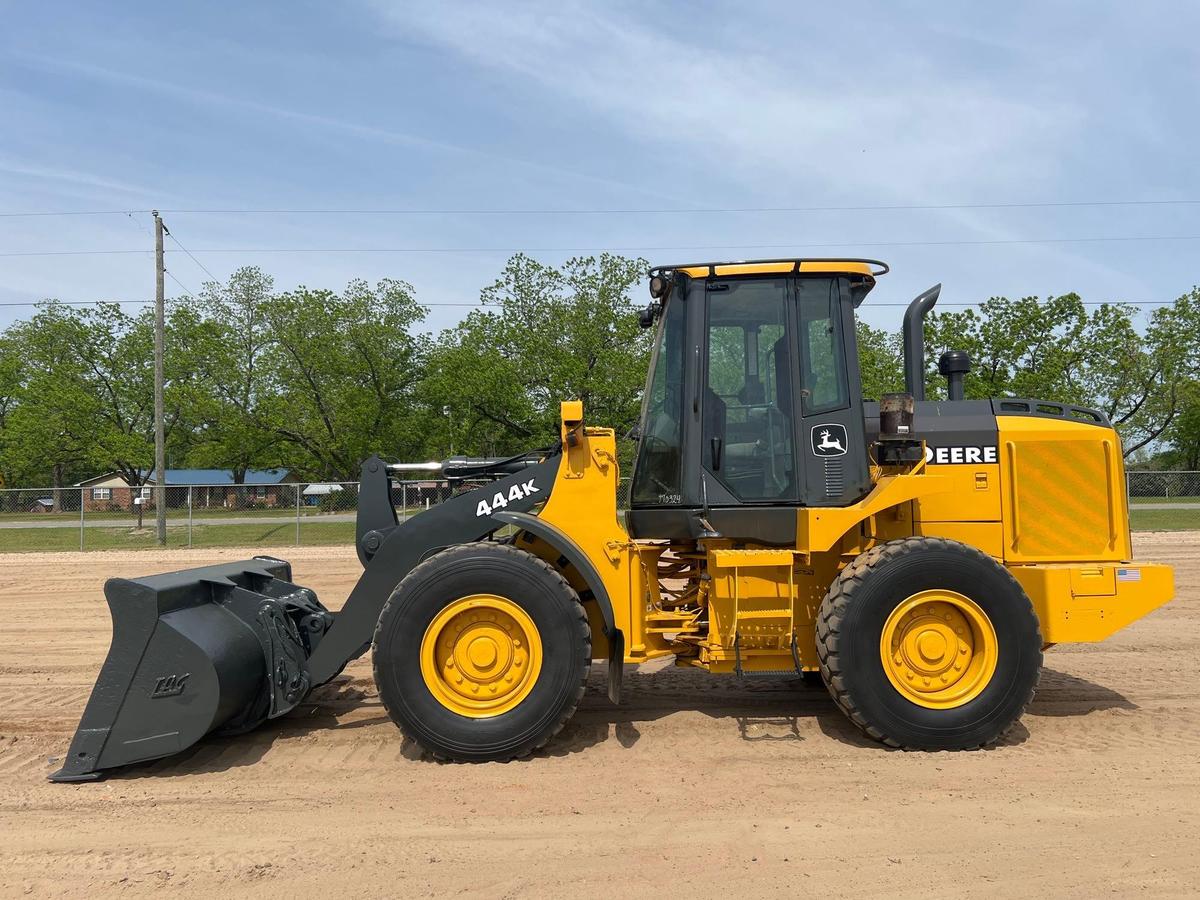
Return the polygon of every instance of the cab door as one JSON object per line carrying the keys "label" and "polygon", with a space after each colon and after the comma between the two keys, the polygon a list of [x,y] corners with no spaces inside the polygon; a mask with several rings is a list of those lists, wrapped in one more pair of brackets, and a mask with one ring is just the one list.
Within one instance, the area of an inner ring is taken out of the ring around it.
{"label": "cab door", "polygon": [[853,306],[848,284],[844,278],[798,276],[794,281],[794,301],[792,309],[796,324],[795,378],[800,386],[795,405],[797,428],[795,439],[801,462],[801,503],[811,506],[842,506],[856,501],[869,491],[870,485]]}
{"label": "cab door", "polygon": [[791,277],[709,279],[706,285],[702,359],[706,360],[702,382],[701,452],[703,492],[710,506],[758,504],[767,505],[796,504],[801,498],[795,451],[794,367],[790,363],[795,323],[790,311],[793,289]]}

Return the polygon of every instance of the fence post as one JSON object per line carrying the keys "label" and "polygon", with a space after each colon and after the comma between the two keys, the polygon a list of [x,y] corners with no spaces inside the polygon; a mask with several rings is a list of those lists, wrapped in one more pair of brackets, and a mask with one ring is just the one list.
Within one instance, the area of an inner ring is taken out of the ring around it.
{"label": "fence post", "polygon": [[85,524],[85,505],[84,501],[86,488],[80,488],[80,551],[82,552],[85,548],[84,534]]}
{"label": "fence post", "polygon": [[300,546],[301,538],[301,487],[298,482],[295,486],[296,533],[295,543],[297,547]]}
{"label": "fence post", "polygon": [[402,516],[401,520],[402,522],[407,520],[407,482],[400,482],[402,497]]}
{"label": "fence post", "polygon": [[193,544],[193,536],[192,532],[193,522],[193,486],[189,485],[187,489],[188,526],[188,547],[191,548]]}

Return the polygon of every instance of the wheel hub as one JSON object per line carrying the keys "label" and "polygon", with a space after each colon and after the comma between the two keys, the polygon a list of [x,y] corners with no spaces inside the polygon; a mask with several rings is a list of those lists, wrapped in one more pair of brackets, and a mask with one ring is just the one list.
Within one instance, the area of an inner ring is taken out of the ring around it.
{"label": "wheel hub", "polygon": [[500,715],[513,709],[526,697],[536,681],[542,663],[542,646],[537,628],[526,612],[512,600],[497,595],[475,594],[455,600],[446,605],[430,624],[422,641],[421,658],[422,676],[431,694],[444,706],[461,715],[478,718]]}
{"label": "wheel hub", "polygon": [[998,646],[994,628],[983,610],[969,598],[954,591],[934,590],[912,595],[899,605],[888,618],[881,635],[880,650],[884,670],[892,684],[909,700],[927,708],[944,709],[964,705],[983,691],[995,670]]}

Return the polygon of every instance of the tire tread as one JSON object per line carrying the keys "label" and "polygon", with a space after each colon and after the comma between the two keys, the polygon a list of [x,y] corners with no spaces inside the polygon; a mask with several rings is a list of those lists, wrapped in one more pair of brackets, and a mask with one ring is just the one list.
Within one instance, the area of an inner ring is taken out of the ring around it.
{"label": "tire tread", "polygon": [[[822,676],[835,703],[852,723],[870,738],[896,749],[919,750],[867,721],[844,682],[839,647],[844,621],[856,594],[874,571],[887,561],[912,553],[933,550],[970,553],[995,564],[995,559],[976,548],[953,540],[938,537],[912,536],[879,544],[859,555],[842,570],[829,589],[820,606],[817,624],[817,653]],[[1019,713],[1010,724],[986,740],[962,749],[973,750],[993,745],[1001,739],[1024,714],[1036,693],[1037,679],[1022,700]],[[1040,635],[1040,625],[1031,604],[1026,604],[1021,613],[1032,618],[1034,627]],[[1000,569],[1021,595],[1024,591],[1009,571],[1001,564]]]}

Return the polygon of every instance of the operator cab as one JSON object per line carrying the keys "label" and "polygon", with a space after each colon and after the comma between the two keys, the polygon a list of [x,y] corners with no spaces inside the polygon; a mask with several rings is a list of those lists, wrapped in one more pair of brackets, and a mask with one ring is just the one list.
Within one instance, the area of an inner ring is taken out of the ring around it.
{"label": "operator cab", "polygon": [[657,333],[643,405],[628,521],[631,532],[641,538],[691,539],[709,529],[783,545],[794,540],[797,506],[845,506],[868,493],[870,486],[853,311],[888,267],[873,260],[788,260],[662,266],[650,271],[653,302],[643,315],[643,324],[657,323]]}

